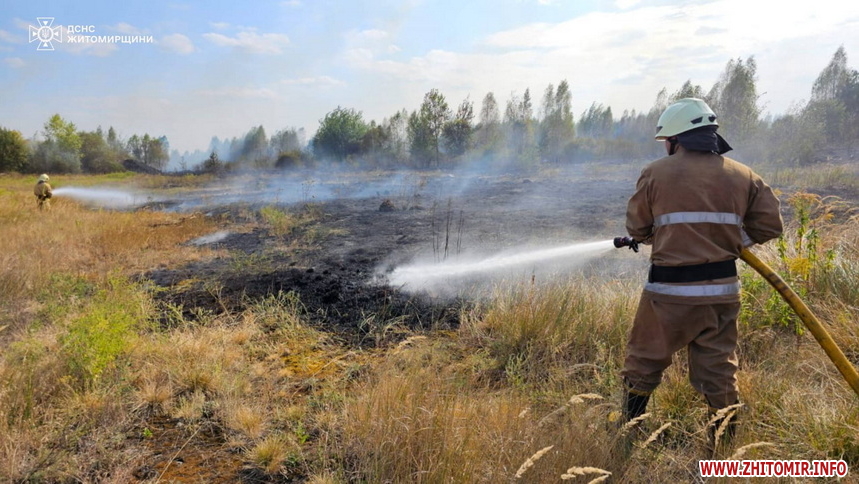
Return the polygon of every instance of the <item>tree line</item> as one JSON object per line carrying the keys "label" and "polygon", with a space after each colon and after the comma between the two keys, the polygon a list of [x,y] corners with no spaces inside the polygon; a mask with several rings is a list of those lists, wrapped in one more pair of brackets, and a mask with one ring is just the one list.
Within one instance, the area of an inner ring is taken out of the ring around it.
{"label": "tree line", "polygon": [[[806,164],[822,160],[836,153],[854,150],[859,134],[859,72],[848,67],[846,50],[841,46],[814,82],[808,99],[776,117],[762,117],[761,96],[757,87],[757,67],[754,57],[731,59],[713,86],[706,90],[688,80],[675,91],[661,90],[647,112],[623,111],[618,117],[611,107],[594,102],[576,118],[572,110],[571,89],[567,79],[547,86],[537,102],[529,90],[511,94],[502,107],[492,91],[483,96],[478,107],[468,97],[455,106],[436,88],[426,93],[420,106],[410,112],[405,108],[378,122],[365,120],[361,111],[348,107],[337,107],[322,118],[315,134],[307,144],[303,129],[285,128],[268,137],[263,126],[253,127],[243,136],[224,141],[214,136],[207,151],[172,155],[184,169],[212,172],[246,169],[292,168],[326,163],[373,168],[432,168],[453,166],[478,161],[501,167],[525,168],[543,163],[571,163],[591,160],[652,158],[661,154],[661,145],[652,141],[658,117],[667,106],[683,97],[703,98],[719,116],[720,132],[744,155],[760,161],[790,164]],[[171,155],[166,137],[143,134],[120,140],[114,129],[85,132],[56,114],[44,124],[44,140],[26,139],[17,131],[0,127],[0,171],[100,173],[125,170],[125,160],[134,160],[153,169],[164,169]]]}
{"label": "tree line", "polygon": [[791,164],[804,164],[827,159],[840,151],[851,153],[859,139],[859,72],[848,67],[845,49],[839,46],[830,62],[814,82],[809,100],[776,117],[762,117],[761,96],[757,87],[757,65],[754,57],[731,59],[714,85],[709,90],[688,80],[675,91],[661,90],[651,108],[645,112],[623,111],[618,117],[610,107],[595,102],[576,119],[572,113],[570,86],[566,80],[547,86],[536,108],[529,88],[521,96],[513,92],[502,110],[493,92],[484,95],[478,111],[468,98],[453,110],[443,95],[434,89],[426,93],[420,107],[411,112],[402,110],[378,123],[365,122],[359,110],[338,107],[323,118],[309,148],[315,156],[339,162],[389,166],[434,167],[484,159],[496,165],[527,167],[539,163],[566,163],[591,160],[651,158],[662,154],[662,145],[653,142],[656,124],[663,110],[677,100],[686,97],[703,98],[719,116],[720,132],[744,155],[763,161]]}
{"label": "tree line", "polygon": [[105,134],[101,127],[94,131],[79,131],[73,122],[65,120],[59,114],[55,114],[44,124],[43,139],[25,139],[19,131],[0,128],[0,173],[10,171],[36,173],[44,172],[59,173],[105,173],[123,171],[127,170],[127,161],[132,160],[152,169],[161,170],[165,167],[168,160],[169,144],[165,136],[156,137],[145,134],[141,136],[135,134],[126,140],[121,140],[112,126]]}

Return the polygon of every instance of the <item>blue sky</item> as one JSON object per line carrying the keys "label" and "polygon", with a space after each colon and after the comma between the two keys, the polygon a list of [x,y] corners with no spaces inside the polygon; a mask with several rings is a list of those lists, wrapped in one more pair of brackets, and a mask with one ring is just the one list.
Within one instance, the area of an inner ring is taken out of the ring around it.
{"label": "blue sky", "polygon": [[[851,68],[859,67],[859,1],[823,0],[804,2],[733,0],[690,1],[648,0],[446,0],[366,1],[294,0],[231,2],[158,1],[5,1],[0,13],[0,124],[33,137],[54,112],[86,129],[114,126],[123,137],[144,133],[167,136],[172,148],[183,150],[206,149],[212,136],[239,137],[253,126],[263,125],[269,134],[288,127],[304,128],[311,136],[324,114],[339,106],[355,108],[368,120],[380,121],[401,109],[417,109],[426,91],[437,87],[454,107],[468,96],[478,112],[482,98],[491,91],[502,104],[529,87],[537,105],[546,86],[566,79],[571,85],[576,116],[595,101],[610,106],[618,116],[625,109],[648,110],[660,89],[677,90],[687,79],[709,90],[730,59],[755,57],[758,67],[758,86],[765,111],[778,115],[809,96],[812,83],[840,45],[845,46]],[[55,51],[37,51],[38,42],[29,43],[29,27],[37,25],[37,17],[54,17],[54,26],[92,26],[93,36],[136,35],[153,38],[151,43],[52,43]]]}

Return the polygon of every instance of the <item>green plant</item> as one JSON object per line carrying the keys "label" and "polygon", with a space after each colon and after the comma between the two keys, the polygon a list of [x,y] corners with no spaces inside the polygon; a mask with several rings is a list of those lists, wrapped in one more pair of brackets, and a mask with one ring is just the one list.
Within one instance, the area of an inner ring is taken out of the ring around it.
{"label": "green plant", "polygon": [[[843,203],[833,198],[825,198],[807,192],[798,192],[788,197],[787,201],[792,210],[792,218],[785,226],[784,232],[775,242],[777,261],[775,268],[783,278],[804,301],[818,293],[818,280],[834,270],[837,250],[831,247],[824,249],[821,233],[829,227],[839,211],[843,209]],[[742,308],[742,320],[749,326],[785,328],[798,335],[805,333],[803,324],[777,292],[771,290],[768,284],[753,271],[748,270],[740,274],[744,290]]]}
{"label": "green plant", "polygon": [[59,340],[61,349],[66,356],[71,378],[80,384],[85,385],[94,381],[122,355],[127,351],[137,336],[137,332],[148,324],[151,305],[147,295],[133,284],[118,278],[110,279],[107,287],[97,291],[84,309],[81,315],[69,322]]}
{"label": "green plant", "polygon": [[259,212],[264,221],[272,228],[272,231],[275,235],[282,236],[289,234],[297,227],[298,221],[295,216],[277,208],[272,206],[265,206],[260,209]]}

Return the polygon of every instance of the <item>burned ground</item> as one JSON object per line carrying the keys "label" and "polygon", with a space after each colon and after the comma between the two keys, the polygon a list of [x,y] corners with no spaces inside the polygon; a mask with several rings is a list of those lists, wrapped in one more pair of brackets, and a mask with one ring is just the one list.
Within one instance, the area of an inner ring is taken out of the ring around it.
{"label": "burned ground", "polygon": [[[411,293],[388,284],[383,275],[397,265],[419,257],[439,261],[472,250],[498,251],[522,245],[561,245],[575,241],[604,239],[620,234],[625,205],[637,168],[623,167],[624,176],[611,175],[612,179],[575,172],[553,177],[533,178],[512,176],[442,175],[409,178],[407,182],[369,196],[283,204],[278,207],[286,211],[314,210],[314,224],[279,235],[261,225],[246,233],[232,233],[210,246],[228,251],[230,255],[177,268],[159,269],[144,275],[164,290],[156,292],[162,302],[181,309],[188,319],[207,313],[241,310],[254,301],[280,293],[295,292],[302,302],[306,317],[317,326],[352,342],[362,342],[373,324],[392,323],[412,329],[456,326],[462,301]],[[228,220],[237,220],[263,205],[232,204],[211,209],[215,213]],[[367,181],[356,179],[352,181],[359,186]]]}
{"label": "burned ground", "polygon": [[[456,173],[405,174],[341,173],[328,176],[280,173],[224,185],[220,190],[209,186],[197,199],[159,200],[159,208],[182,207],[222,219],[225,238],[205,243],[227,255],[181,267],[161,268],[142,275],[161,289],[155,292],[160,302],[178,309],[189,320],[204,314],[241,311],[258,300],[281,293],[295,293],[303,305],[305,317],[317,327],[351,343],[365,343],[376,325],[400,327],[407,330],[456,327],[461,309],[470,299],[415,292],[389,284],[385,275],[398,266],[414,260],[439,262],[474,253],[488,254],[606,239],[625,234],[625,208],[642,165],[638,164],[580,165],[545,171],[540,175]],[[309,214],[310,222],[279,233],[267,224],[253,223],[266,207],[297,214]],[[612,254],[610,277],[642,277],[647,258]],[[842,194],[846,201],[855,201],[858,195],[850,190]],[[782,200],[787,218],[791,217],[790,206]],[[240,224],[250,230],[233,230]],[[795,190],[785,186],[785,194]]]}

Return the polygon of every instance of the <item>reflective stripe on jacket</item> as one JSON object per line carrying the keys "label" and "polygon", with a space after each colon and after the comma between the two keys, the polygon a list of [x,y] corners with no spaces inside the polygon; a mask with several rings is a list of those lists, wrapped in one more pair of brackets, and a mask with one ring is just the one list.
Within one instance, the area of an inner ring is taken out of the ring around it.
{"label": "reflective stripe on jacket", "polygon": [[634,239],[652,244],[651,262],[661,266],[684,266],[736,259],[744,247],[756,243],[763,243],[780,235],[782,231],[782,221],[779,210],[779,202],[769,186],[748,167],[731,159],[716,154],[682,150],[674,155],[657,160],[643,169],[634,194],[629,200],[627,214],[627,230]]}
{"label": "reflective stripe on jacket", "polygon": [[658,294],[670,296],[693,297],[708,297],[731,296],[739,294],[740,290],[740,286],[739,282],[724,284],[708,284],[686,285],[658,283],[647,283],[643,289]]}

